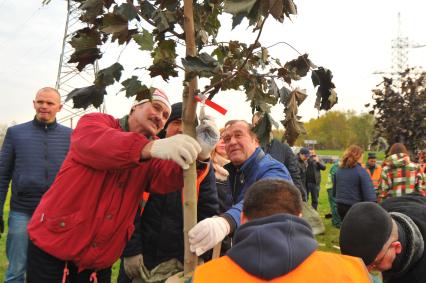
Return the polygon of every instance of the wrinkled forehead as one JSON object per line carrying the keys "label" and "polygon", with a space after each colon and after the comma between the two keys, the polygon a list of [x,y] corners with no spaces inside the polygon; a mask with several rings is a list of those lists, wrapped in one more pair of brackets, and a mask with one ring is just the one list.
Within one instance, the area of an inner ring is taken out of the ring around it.
{"label": "wrinkled forehead", "polygon": [[237,133],[245,133],[249,134],[250,129],[248,124],[242,121],[238,121],[236,122],[231,124],[225,127],[224,131],[223,132],[222,137],[224,137],[228,135],[233,135]]}

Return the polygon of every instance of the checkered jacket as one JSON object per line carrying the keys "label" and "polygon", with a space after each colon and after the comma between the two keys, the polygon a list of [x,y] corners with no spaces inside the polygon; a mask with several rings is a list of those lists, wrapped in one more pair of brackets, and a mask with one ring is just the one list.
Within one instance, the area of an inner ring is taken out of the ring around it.
{"label": "checkered jacket", "polygon": [[410,193],[417,192],[421,193],[425,196],[426,190],[424,173],[422,173],[418,165],[410,161],[409,155],[403,154],[393,154],[386,159],[383,166],[378,190],[378,194],[380,199],[399,196]]}

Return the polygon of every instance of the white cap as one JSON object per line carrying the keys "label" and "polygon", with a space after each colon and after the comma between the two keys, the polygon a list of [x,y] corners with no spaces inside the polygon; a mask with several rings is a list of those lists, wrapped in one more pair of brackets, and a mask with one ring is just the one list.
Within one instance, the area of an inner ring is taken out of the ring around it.
{"label": "white cap", "polygon": [[[155,100],[160,101],[165,104],[168,108],[171,113],[171,105],[167,96],[165,92],[159,89],[155,89],[155,90],[152,95],[152,99],[153,101]],[[138,101],[136,100],[134,101],[132,107],[135,106],[142,104],[146,102],[150,101],[150,99],[145,99]]]}

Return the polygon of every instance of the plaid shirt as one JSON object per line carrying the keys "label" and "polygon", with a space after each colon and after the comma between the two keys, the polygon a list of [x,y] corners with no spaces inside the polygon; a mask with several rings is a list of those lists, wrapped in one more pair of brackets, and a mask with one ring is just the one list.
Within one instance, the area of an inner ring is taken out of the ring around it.
{"label": "plaid shirt", "polygon": [[379,199],[383,199],[389,197],[395,197],[410,193],[417,192],[422,193],[424,196],[426,192],[425,183],[425,177],[418,165],[410,161],[409,155],[403,154],[395,154],[390,156],[385,160],[381,175],[378,191]]}

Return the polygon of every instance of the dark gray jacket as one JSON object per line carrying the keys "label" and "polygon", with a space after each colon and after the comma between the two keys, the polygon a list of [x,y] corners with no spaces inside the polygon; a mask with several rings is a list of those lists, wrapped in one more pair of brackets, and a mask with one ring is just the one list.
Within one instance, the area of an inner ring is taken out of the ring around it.
{"label": "dark gray jacket", "polygon": [[47,190],[53,182],[69,149],[70,139],[72,129],[61,125],[56,122],[47,124],[34,120],[8,128],[0,154],[0,218],[3,214],[3,209],[10,181],[12,180],[10,210],[21,212],[31,215],[37,206],[42,196]]}
{"label": "dark gray jacket", "polygon": [[305,186],[302,182],[301,171],[300,173],[299,165],[297,159],[295,155],[288,144],[283,143],[276,139],[272,139],[272,140],[264,149],[265,153],[269,154],[275,159],[285,165],[289,172],[294,184],[300,191],[302,195],[302,199],[306,202],[306,190]]}

